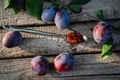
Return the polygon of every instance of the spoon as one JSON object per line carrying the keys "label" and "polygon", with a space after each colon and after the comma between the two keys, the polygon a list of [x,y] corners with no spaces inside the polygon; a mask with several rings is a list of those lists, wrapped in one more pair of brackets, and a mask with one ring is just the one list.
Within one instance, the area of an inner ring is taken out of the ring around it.
{"label": "spoon", "polygon": [[13,26],[3,26],[3,28],[7,30],[11,30],[23,32],[35,34],[42,35],[49,36],[62,37],[60,38],[66,39],[66,35],[59,34],[48,32],[41,31],[29,29],[21,28]]}
{"label": "spoon", "polygon": [[[11,30],[23,32],[35,34],[41,35],[48,36],[60,37],[67,41],[67,36],[65,35],[59,34],[48,32],[41,31],[29,29],[22,28],[13,26],[3,26],[3,28],[7,30]],[[87,37],[83,35],[84,42],[85,41],[87,41]]]}

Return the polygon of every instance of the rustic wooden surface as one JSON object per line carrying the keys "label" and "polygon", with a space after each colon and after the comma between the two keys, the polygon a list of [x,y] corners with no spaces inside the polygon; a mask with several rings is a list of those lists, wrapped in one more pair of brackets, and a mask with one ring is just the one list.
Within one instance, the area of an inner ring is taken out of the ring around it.
{"label": "rustic wooden surface", "polygon": [[[100,54],[102,45],[98,44],[95,43],[92,36],[92,31],[97,22],[94,18],[89,16],[94,16],[95,18],[95,11],[99,9],[103,9],[106,17],[109,22],[116,28],[118,28],[120,24],[120,0],[92,0],[91,2],[84,6],[83,5],[83,9],[82,13],[75,14],[70,12],[70,14],[72,18],[71,24],[70,24],[69,28],[75,30],[88,37],[88,41],[82,43],[74,47],[70,46],[66,41],[60,38],[54,37],[43,36],[39,35],[24,33],[22,31],[23,39],[23,40],[19,46],[11,49],[6,48],[0,45],[0,75],[0,80],[120,80],[120,32],[115,30],[113,30],[113,38],[114,42],[113,51],[113,55],[107,59],[103,60]],[[19,14],[15,15],[11,9],[9,10],[4,10],[3,7],[3,0],[0,0],[0,44],[1,44],[2,39],[6,32],[9,32],[6,30],[2,29],[3,24],[4,25],[15,25],[15,26],[44,31],[49,32],[53,32],[59,34],[63,34],[65,35],[71,31],[72,30],[58,30],[54,24],[54,22],[51,22],[46,24],[43,22],[39,20],[37,20],[27,14],[27,12],[20,12]],[[71,52],[75,58],[76,59],[76,63],[74,68],[71,72],[60,74],[62,73],[57,73],[53,68],[53,61],[55,57],[56,56],[63,52]],[[42,77],[35,76],[31,69],[30,62],[32,58],[37,55],[42,55],[47,57],[51,63],[51,68],[48,74]],[[47,7],[51,4],[45,3],[44,7]],[[85,15],[80,15],[83,13],[88,13]]]}
{"label": "rustic wooden surface", "polygon": [[[84,6],[83,5],[83,9],[82,13],[74,14],[75,13],[71,13],[72,21],[71,20],[72,24],[74,22],[80,22],[93,21],[96,20],[92,17],[87,16],[83,15],[80,14],[85,13],[86,13],[91,16],[95,16],[95,14],[96,10],[101,9],[103,9],[107,19],[120,19],[120,9],[119,4],[120,6],[120,0],[94,0],[92,1]],[[0,17],[1,21],[0,25],[6,25],[4,24],[15,25],[34,25],[38,24],[43,25],[47,25],[44,22],[37,20],[30,16],[26,13],[22,12],[17,15],[14,15],[13,11],[11,10],[6,10],[8,11],[3,10],[3,0],[0,0]],[[45,7],[47,7],[51,4],[47,3],[46,2]],[[54,24],[51,22],[47,24],[52,24],[50,23]]]}

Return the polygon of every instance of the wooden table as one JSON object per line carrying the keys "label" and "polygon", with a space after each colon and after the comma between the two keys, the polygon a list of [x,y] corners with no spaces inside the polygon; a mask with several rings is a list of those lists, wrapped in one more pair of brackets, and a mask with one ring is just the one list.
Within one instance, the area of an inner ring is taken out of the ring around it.
{"label": "wooden table", "polygon": [[[17,47],[10,49],[0,46],[0,80],[120,80],[120,32],[115,30],[113,30],[113,40],[114,38],[113,54],[112,56],[104,60],[101,57],[101,50],[102,46],[98,44],[95,43],[92,36],[92,30],[97,23],[95,19],[91,17],[90,16],[95,16],[95,12],[99,9],[103,9],[105,15],[108,21],[117,28],[120,26],[120,0],[92,0],[91,2],[84,6],[83,5],[83,9],[82,13],[75,14],[70,12],[72,19],[71,23],[69,27],[70,28],[79,32],[82,34],[86,35],[88,37],[88,41],[85,42],[78,45],[74,47],[72,47],[68,44],[62,39],[61,38],[49,37],[25,33],[22,33],[23,37],[24,37],[22,43]],[[1,27],[4,25],[15,25],[15,26],[44,31],[57,33],[60,34],[66,34],[70,32],[70,30],[58,30],[55,25],[54,22],[51,22],[46,24],[43,22],[39,20],[37,20],[27,14],[27,12],[20,12],[19,14],[15,15],[12,10],[3,10],[3,0],[0,0],[0,45],[2,40],[2,39],[6,32],[9,32]],[[75,58],[76,59],[76,63],[73,70],[71,72],[65,73],[58,73],[51,67],[48,74],[42,77],[39,77],[35,75],[32,71],[30,62],[33,57],[37,55],[42,55],[47,57],[52,64],[54,59],[54,57],[63,52],[71,52]],[[82,15],[81,14],[86,12],[88,16]],[[46,3],[44,7],[49,6],[49,3]]]}

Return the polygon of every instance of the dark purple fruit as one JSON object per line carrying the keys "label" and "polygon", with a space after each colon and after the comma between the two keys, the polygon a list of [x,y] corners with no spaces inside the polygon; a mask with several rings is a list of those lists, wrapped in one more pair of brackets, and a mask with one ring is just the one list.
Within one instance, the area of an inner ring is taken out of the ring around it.
{"label": "dark purple fruit", "polygon": [[22,40],[22,36],[20,32],[16,31],[11,31],[7,32],[4,36],[2,41],[2,45],[8,48],[10,48],[18,46]]}
{"label": "dark purple fruit", "polygon": [[61,72],[67,72],[72,70],[74,65],[75,61],[74,57],[69,53],[63,53],[59,55],[54,59],[54,66],[56,70],[56,71]]}
{"label": "dark purple fruit", "polygon": [[105,43],[110,40],[112,33],[112,29],[110,28],[112,28],[110,24],[106,22],[99,22],[95,27],[93,32],[93,36],[94,40],[98,43]]}
{"label": "dark purple fruit", "polygon": [[48,8],[44,9],[41,16],[42,20],[42,21],[47,22],[54,20],[55,15],[57,11],[58,10],[56,6],[51,6]]}
{"label": "dark purple fruit", "polygon": [[26,9],[25,5],[26,7],[26,0],[18,0],[17,8],[20,9],[26,10],[24,9]]}
{"label": "dark purple fruit", "polygon": [[41,56],[38,56],[34,57],[31,61],[32,69],[35,74],[39,76],[43,76],[47,73],[50,66],[50,64],[46,58]]}
{"label": "dark purple fruit", "polygon": [[70,16],[67,10],[62,8],[63,9],[59,9],[56,14],[55,17],[54,21],[55,19],[55,22],[56,26],[60,29],[65,29],[69,26],[70,22]]}

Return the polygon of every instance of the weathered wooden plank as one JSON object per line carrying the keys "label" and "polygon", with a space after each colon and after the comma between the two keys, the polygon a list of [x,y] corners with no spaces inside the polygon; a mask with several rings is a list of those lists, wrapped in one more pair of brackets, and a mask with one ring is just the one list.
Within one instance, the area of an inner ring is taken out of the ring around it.
{"label": "weathered wooden plank", "polygon": [[75,76],[71,77],[62,77],[64,78],[60,77],[56,78],[51,77],[53,78],[50,77],[46,78],[33,76],[23,77],[23,76],[18,79],[19,78],[14,77],[10,78],[12,77],[9,78],[7,75],[6,77],[2,76],[1,79],[2,80],[120,80],[120,75],[112,75],[108,76],[84,76],[80,77],[82,76],[78,77],[73,77]]}
{"label": "weathered wooden plank", "polygon": [[[27,80],[35,80],[33,79],[37,80],[39,79],[43,80],[41,79],[45,80],[48,79],[53,80],[55,79],[62,80],[60,79],[67,80],[65,79],[69,80],[74,79],[78,79],[74,77],[78,77],[78,78],[83,80],[83,79],[88,80],[88,78],[90,78],[89,80],[92,80],[97,78],[101,80],[101,79],[104,80],[109,80],[107,79],[111,80],[111,79],[115,80],[120,79],[120,77],[116,75],[120,74],[120,55],[118,55],[119,53],[116,54],[112,55],[112,56],[105,60],[101,59],[99,54],[82,55],[74,55],[74,56],[76,60],[76,62],[73,70],[69,72],[65,73],[58,73],[54,70],[53,65],[52,66],[51,64],[51,69],[50,69],[48,74],[42,77],[39,77],[35,76],[33,72],[32,71],[30,63],[31,59],[31,58],[14,59],[8,59],[0,60],[0,78],[4,80],[17,80],[15,79],[24,80],[22,79]],[[54,57],[47,57],[51,63],[52,64],[54,59]],[[114,77],[115,75],[117,77]],[[114,76],[113,75],[114,73]]]}
{"label": "weathered wooden plank", "polygon": [[[78,22],[91,21],[96,20],[92,17],[89,17],[91,16],[95,16],[95,12],[99,9],[103,9],[106,17],[108,19],[120,19],[120,9],[119,4],[120,6],[120,0],[92,0],[92,1],[84,6],[83,5],[83,9],[82,13],[75,14],[71,12],[70,11],[71,18],[72,16],[71,20],[72,18],[71,22]],[[1,23],[0,21],[0,26],[3,25],[27,25],[42,24],[47,24],[43,22],[42,21],[34,19],[34,18],[28,15],[29,14],[25,12],[21,12],[17,15],[16,16],[12,10],[3,10],[3,0],[0,0],[0,17]],[[47,7],[51,4],[45,3],[45,7]],[[87,13],[87,15],[90,15],[90,16],[81,15],[83,13]],[[48,24],[52,24],[50,23],[52,22],[48,23]],[[98,5],[95,5],[96,4]],[[53,25],[53,22],[52,23]]]}
{"label": "weathered wooden plank", "polygon": [[[96,44],[94,40],[93,40],[91,28],[93,29],[96,24],[96,22],[91,22],[93,23],[83,23],[71,24],[70,28],[79,32],[82,34],[86,35],[88,37],[88,41],[87,41],[75,46],[76,47],[71,47],[67,42],[60,38],[51,37],[45,36],[36,35],[34,34],[22,33],[23,37],[24,37],[22,42],[18,47],[10,49],[2,47],[1,45],[0,49],[0,58],[11,57],[19,57],[23,56],[40,55],[51,55],[55,54],[55,55],[60,53],[63,52],[72,52],[76,53],[91,52],[97,52],[101,51],[101,47],[103,47],[99,44]],[[42,26],[38,27],[26,27],[28,28],[38,30],[49,32],[53,32],[59,34],[64,34],[64,35],[70,32],[70,30],[59,30],[55,27],[57,26]],[[116,50],[120,50],[120,46],[119,48],[120,42],[120,32],[113,31],[113,35],[114,43],[113,49],[114,51]],[[0,45],[2,40],[3,37],[7,31],[8,30],[5,30],[1,29],[0,32]],[[110,23],[115,24],[115,26],[119,25],[120,22],[118,21],[113,21]]]}

